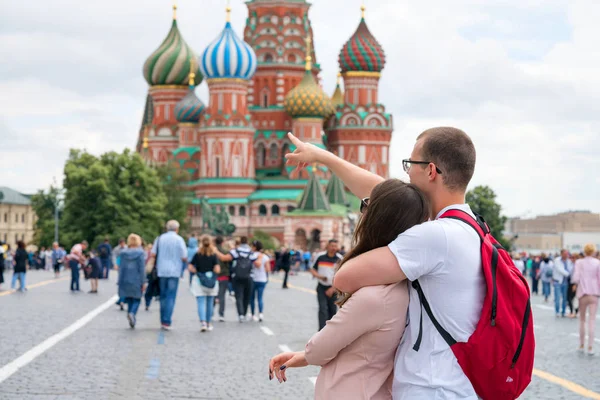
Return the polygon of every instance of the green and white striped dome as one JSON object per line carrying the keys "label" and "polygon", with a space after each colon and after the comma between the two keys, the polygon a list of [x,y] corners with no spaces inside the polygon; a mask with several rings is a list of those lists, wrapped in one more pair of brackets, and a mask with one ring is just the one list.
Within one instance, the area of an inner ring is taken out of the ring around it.
{"label": "green and white striped dome", "polygon": [[198,85],[202,82],[203,77],[197,65],[197,56],[184,40],[179,32],[176,19],[174,18],[172,24],[171,30],[159,48],[151,54],[144,64],[143,73],[145,78],[149,85],[188,85],[191,62],[193,58],[196,66],[196,77],[195,84]]}

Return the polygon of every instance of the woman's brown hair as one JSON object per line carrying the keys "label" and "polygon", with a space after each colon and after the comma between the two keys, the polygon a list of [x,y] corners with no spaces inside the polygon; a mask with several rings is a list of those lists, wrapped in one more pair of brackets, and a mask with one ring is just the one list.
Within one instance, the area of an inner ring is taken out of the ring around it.
{"label": "woman's brown hair", "polygon": [[210,237],[208,236],[202,236],[201,241],[201,245],[198,250],[198,251],[201,255],[208,256],[215,254],[214,248],[213,248]]}
{"label": "woman's brown hair", "polygon": [[[361,254],[377,248],[386,246],[394,240],[399,235],[412,227],[428,220],[429,216],[429,206],[424,196],[416,186],[397,179],[389,179],[382,182],[373,188],[368,204],[357,225],[353,236],[351,249],[336,268],[336,273],[349,260]],[[339,292],[337,305],[341,306],[350,298],[350,294]]]}

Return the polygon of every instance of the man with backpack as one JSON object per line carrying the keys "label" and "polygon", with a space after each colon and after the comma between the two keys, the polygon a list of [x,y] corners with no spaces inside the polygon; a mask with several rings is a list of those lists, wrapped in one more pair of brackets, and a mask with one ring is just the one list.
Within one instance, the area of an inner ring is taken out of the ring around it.
{"label": "man with backpack", "polygon": [[[443,127],[426,130],[418,137],[410,159],[403,160],[403,167],[410,179],[427,197],[431,211],[431,220],[406,231],[387,247],[372,250],[349,260],[334,278],[334,286],[344,293],[352,293],[364,286],[391,284],[407,279],[411,281],[409,312],[410,322],[396,355],[392,393],[394,399],[474,399],[480,398],[515,399],[530,382],[533,365],[534,339],[527,284],[506,253],[489,234],[488,225],[476,217],[465,200],[465,193],[475,168],[476,152],[470,137],[459,129]],[[289,138],[296,147],[294,153],[286,155],[289,164],[305,167],[315,162],[323,163],[359,198],[369,197],[372,189],[384,179],[310,144],[302,142],[289,133]],[[509,293],[513,294],[509,301],[504,297]]]}
{"label": "man with backpack", "polygon": [[[253,288],[251,274],[253,266],[253,262],[257,260],[258,255],[253,253],[248,243],[248,238],[244,236],[240,240],[240,245],[236,248],[231,250],[228,254],[224,254],[217,249],[216,253],[220,261],[225,262],[235,261],[235,266],[231,270],[232,283],[234,288],[239,322],[244,322],[248,309]],[[251,315],[246,319],[251,320]]]}
{"label": "man with backpack", "polygon": [[112,248],[110,244],[110,240],[108,236],[106,236],[103,243],[99,245],[97,249],[97,253],[99,256],[102,268],[100,276],[100,279],[109,279],[109,272],[112,267]]}

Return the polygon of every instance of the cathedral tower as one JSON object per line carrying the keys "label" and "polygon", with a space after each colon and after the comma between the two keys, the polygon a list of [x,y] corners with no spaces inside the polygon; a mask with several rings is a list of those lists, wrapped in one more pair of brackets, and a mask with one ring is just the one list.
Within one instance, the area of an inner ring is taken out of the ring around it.
{"label": "cathedral tower", "polygon": [[237,36],[230,23],[230,7],[227,7],[227,21],[224,29],[219,35],[205,50],[200,58],[200,69],[206,78],[209,89],[209,105],[200,119],[199,140],[201,151],[200,176],[204,178],[195,191],[198,196],[243,198],[251,194],[256,189],[253,139],[255,130],[252,124],[247,102],[248,88],[248,81],[255,73],[257,64],[256,56],[252,48]]}
{"label": "cathedral tower", "polygon": [[327,141],[329,149],[341,157],[361,167],[384,177],[389,177],[389,148],[393,127],[393,122],[391,114],[385,112],[385,107],[378,101],[378,86],[381,73],[385,65],[385,54],[382,47],[368,29],[365,19],[365,9],[363,5],[361,21],[356,31],[340,51],[339,63],[343,78],[345,90],[343,104],[337,104],[334,117],[329,120],[327,128]]}
{"label": "cathedral tower", "polygon": [[[143,126],[141,132],[146,137],[141,137],[139,141],[147,143],[147,156],[149,161],[161,163],[166,163],[170,156],[171,152],[179,147],[179,140],[177,126],[178,122],[175,113],[175,105],[188,93],[189,75],[191,67],[191,61],[197,57],[193,51],[184,40],[180,33],[177,25],[176,12],[177,7],[173,6],[173,19],[171,29],[163,42],[145,62],[143,70],[144,77],[150,86],[149,93],[151,100],[146,103],[152,107],[152,122]],[[195,66],[195,84],[199,84],[203,77]],[[150,113],[145,111],[145,115]]]}

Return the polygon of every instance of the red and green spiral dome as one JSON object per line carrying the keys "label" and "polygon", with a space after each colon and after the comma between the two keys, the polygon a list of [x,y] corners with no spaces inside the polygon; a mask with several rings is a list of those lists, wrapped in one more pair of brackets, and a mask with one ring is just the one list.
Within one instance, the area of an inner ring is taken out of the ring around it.
{"label": "red and green spiral dome", "polygon": [[382,47],[369,30],[363,16],[356,31],[343,47],[339,56],[339,62],[340,68],[343,73],[351,71],[376,72],[381,72],[385,65],[385,53]]}

